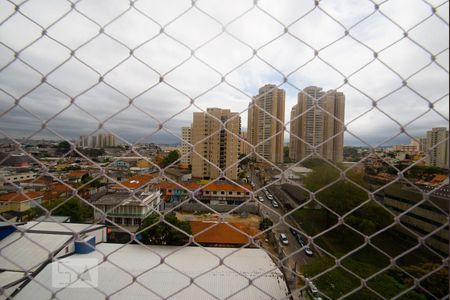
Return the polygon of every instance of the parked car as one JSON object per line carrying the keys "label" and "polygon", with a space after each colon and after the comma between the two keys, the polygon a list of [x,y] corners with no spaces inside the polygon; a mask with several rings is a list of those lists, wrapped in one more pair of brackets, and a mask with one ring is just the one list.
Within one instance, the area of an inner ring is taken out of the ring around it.
{"label": "parked car", "polygon": [[292,234],[293,236],[294,234],[294,238],[297,234],[297,232],[293,227],[289,227],[289,229]]}
{"label": "parked car", "polygon": [[273,200],[273,196],[269,193],[266,194],[266,195],[269,200]]}
{"label": "parked car", "polygon": [[306,254],[306,255],[311,256],[313,255],[313,253],[311,249],[310,250],[309,246],[305,246],[304,250]]}
{"label": "parked car", "polygon": [[278,208],[279,206],[277,202],[276,201],[272,201],[272,205],[274,208]]}
{"label": "parked car", "polygon": [[287,236],[283,233],[281,233],[280,236],[281,243],[284,245],[288,245],[289,243]]}
{"label": "parked car", "polygon": [[311,295],[313,300],[322,300],[322,299],[317,288],[312,281],[308,278],[306,278],[305,280],[306,286],[307,284],[309,294]]}
{"label": "parked car", "polygon": [[303,238],[300,234],[297,234],[296,237],[297,242],[299,243],[302,248],[305,244],[305,242]]}
{"label": "parked car", "polygon": [[258,196],[258,200],[261,202],[264,202],[264,198],[262,196]]}

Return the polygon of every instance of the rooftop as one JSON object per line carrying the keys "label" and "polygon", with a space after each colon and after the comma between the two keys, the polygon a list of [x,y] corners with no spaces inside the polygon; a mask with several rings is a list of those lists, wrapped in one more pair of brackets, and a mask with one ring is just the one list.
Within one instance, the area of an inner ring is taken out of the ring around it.
{"label": "rooftop", "polygon": [[43,215],[45,216],[40,216],[39,218],[35,219],[35,221],[40,222],[51,222],[62,223],[66,222],[70,220],[70,216],[47,216]]}
{"label": "rooftop", "polygon": [[204,191],[226,191],[247,192],[252,190],[251,186],[247,184],[241,184],[239,185],[226,182],[215,182],[210,184],[204,185],[199,184],[201,183],[195,182],[183,182],[176,184],[172,182],[161,182],[156,187],[160,189],[185,189],[189,191],[203,190]]}
{"label": "rooftop", "polygon": [[33,192],[22,192],[20,193],[12,192],[2,195],[0,195],[0,201],[18,202],[27,201],[38,198],[43,196],[43,193],[39,192],[35,192],[31,191]]}
{"label": "rooftop", "polygon": [[15,232],[0,241],[0,249],[1,253],[0,260],[0,269],[11,271],[33,271],[36,269],[47,260],[49,259],[49,254],[57,252],[65,243],[69,241],[72,237],[67,235],[52,235],[41,233],[24,233],[22,237],[21,232]]}
{"label": "rooftop", "polygon": [[[255,232],[249,228],[246,224],[234,223],[224,224],[226,223],[219,223],[215,221],[211,221],[207,222],[203,221],[190,221],[192,230],[192,234],[195,235],[195,241],[199,243],[211,244],[240,245],[244,245],[249,243],[249,239],[243,232],[247,233],[248,235],[253,236],[259,232]],[[205,232],[201,231],[206,230]],[[203,233],[198,234],[199,232]]]}
{"label": "rooftop", "polygon": [[113,186],[112,189],[118,190],[122,189],[127,188],[132,190],[141,188],[148,184],[151,180],[155,178],[155,176],[151,174],[140,174],[131,177],[124,181],[123,180],[119,186],[118,184]]}
{"label": "rooftop", "polygon": [[[266,253],[260,249],[241,249],[219,248],[156,246],[143,247],[139,245],[108,244],[97,244],[97,251],[82,255],[76,254],[62,259],[62,263],[68,263],[72,260],[81,259],[96,259],[100,265],[92,271],[98,272],[98,283],[96,288],[65,288],[57,293],[55,297],[67,299],[104,299],[106,295],[114,295],[114,299],[158,299],[162,298],[179,299],[210,299],[214,297],[221,299],[228,297],[235,299],[277,299],[284,298],[289,294],[283,275]],[[36,277],[37,282],[33,280],[16,295],[15,299],[48,299],[61,287],[53,287],[52,280],[58,279],[53,276],[68,276],[63,273],[52,273],[52,263],[44,268]],[[251,286],[247,278],[253,279]],[[102,261],[106,255],[108,261]],[[165,264],[160,260],[163,256]],[[223,258],[223,266],[219,263]],[[190,278],[195,278],[193,284]],[[137,278],[133,283],[133,276]]]}
{"label": "rooftop", "polygon": [[96,229],[100,228],[105,227],[105,225],[99,224],[92,224],[70,223],[44,222],[30,221],[24,225],[19,227],[19,229],[24,230],[31,233],[48,233],[63,234],[67,234],[71,235],[74,233],[82,233]]}
{"label": "rooftop", "polygon": [[146,206],[146,203],[142,200],[145,200],[148,196],[153,195],[151,194],[156,195],[156,192],[150,193],[144,193],[136,195],[133,198],[129,193],[125,192],[117,192],[113,193],[109,193],[101,197],[96,201],[93,203],[96,205],[126,205],[130,204],[142,206]]}

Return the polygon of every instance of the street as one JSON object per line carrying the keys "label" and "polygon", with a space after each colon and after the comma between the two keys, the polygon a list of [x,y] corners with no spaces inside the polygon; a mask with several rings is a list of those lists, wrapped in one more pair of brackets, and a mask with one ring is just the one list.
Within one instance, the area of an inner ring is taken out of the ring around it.
{"label": "street", "polygon": [[[267,195],[262,190],[257,194],[265,200],[263,202],[259,201],[260,209],[262,216],[270,219],[274,225],[273,232],[278,239],[281,233],[284,233],[288,239],[288,244],[283,246],[280,242],[280,247],[282,247],[284,252],[288,258],[284,264],[290,271],[286,272],[286,276],[290,276],[294,273],[300,275],[299,271],[301,266],[310,263],[316,254],[314,247],[313,250],[313,256],[308,256],[302,248],[295,236],[291,233],[290,226],[285,223],[283,216],[288,212],[284,210],[283,205],[279,202],[277,208],[273,207],[272,200],[268,199]],[[257,190],[261,188],[261,183],[255,174],[251,174],[251,180],[254,184],[254,190]],[[309,299],[306,292],[303,292],[301,297],[298,293],[293,293],[294,299]],[[294,284],[295,288],[299,288],[298,282],[296,279]],[[286,202],[281,199],[280,198],[281,202]]]}

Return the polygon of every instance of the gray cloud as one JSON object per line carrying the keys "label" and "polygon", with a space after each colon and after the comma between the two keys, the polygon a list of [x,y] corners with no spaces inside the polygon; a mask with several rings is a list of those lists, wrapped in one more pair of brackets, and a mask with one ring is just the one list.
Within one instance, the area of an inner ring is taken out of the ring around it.
{"label": "gray cloud", "polygon": [[[347,1],[329,0],[320,2],[319,8],[314,9],[314,2],[303,0],[260,0],[255,8],[251,0],[199,0],[191,10],[191,1],[176,0],[156,1],[137,1],[131,8],[128,1],[81,0],[71,12],[70,2],[44,0],[27,2],[20,6],[20,15],[9,2],[0,2],[0,22],[13,15],[0,26],[0,113],[10,109],[18,98],[20,106],[0,116],[0,127],[6,134],[16,137],[30,136],[40,129],[40,124],[66,108],[74,97],[74,104],[48,123],[49,127],[68,139],[95,132],[105,119],[104,128],[131,142],[141,139],[163,142],[178,142],[180,127],[190,124],[193,112],[212,107],[222,107],[241,112],[242,124],[246,128],[248,103],[259,87],[267,83],[274,83],[287,90],[286,109],[286,124],[299,90],[309,85],[321,86],[325,89],[339,89],[346,94],[346,121],[348,130],[368,143],[377,144],[395,135],[401,127],[383,114],[380,109],[402,124],[411,136],[421,136],[432,126],[448,126],[448,3],[440,0],[427,1],[437,7],[437,15],[431,16],[431,7],[423,1],[387,1],[380,4],[380,11],[395,22],[395,24],[376,11],[370,1],[351,0]],[[346,133],[345,144],[360,145],[358,140]],[[55,137],[49,130],[43,129],[35,137]],[[407,142],[409,137],[402,135],[392,142]],[[378,101],[377,108],[372,108],[372,100]],[[216,35],[220,35],[205,45],[201,45]],[[19,52],[19,59],[14,60],[14,51]],[[437,113],[429,109],[431,101]],[[222,25],[227,25],[226,32],[222,32]],[[76,57],[69,55],[73,49]],[[347,28],[351,35],[344,35]],[[320,54],[315,58],[314,50]],[[408,83],[402,88],[403,80]],[[44,75],[46,82],[41,84]],[[283,32],[289,26],[288,33]]]}

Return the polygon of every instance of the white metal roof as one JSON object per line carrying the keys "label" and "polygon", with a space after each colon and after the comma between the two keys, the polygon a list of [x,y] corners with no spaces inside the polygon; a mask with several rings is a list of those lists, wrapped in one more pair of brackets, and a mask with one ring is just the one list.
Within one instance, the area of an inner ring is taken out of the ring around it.
{"label": "white metal roof", "polygon": [[47,222],[42,222],[30,221],[24,225],[17,227],[23,230],[30,232],[34,232],[57,233],[65,233],[70,234],[83,232],[87,230],[89,231],[95,229],[105,227],[105,225],[82,224],[80,223],[69,223]]}
{"label": "white metal roof", "polygon": [[[25,277],[25,273],[21,272],[15,272],[5,271],[0,273],[0,286],[3,287],[18,280],[22,279]],[[15,285],[15,286],[5,289],[0,297],[1,300],[5,299],[9,299],[8,297],[13,293],[18,286],[19,285]]]}
{"label": "white metal roof", "polygon": [[70,235],[55,235],[35,233],[24,233],[22,237],[21,232],[14,232],[0,241],[0,269],[12,271],[33,271],[49,258],[49,254],[53,253],[57,250],[66,242],[72,238]]}
{"label": "white metal roof", "polygon": [[[76,254],[62,259],[62,263],[70,263],[70,260],[83,258],[90,259],[98,259],[98,291],[93,288],[82,288],[66,287],[55,295],[61,299],[104,299],[107,294],[112,299],[158,299],[162,298],[179,299],[212,299],[216,297],[222,299],[231,295],[230,299],[275,299],[287,297],[288,290],[282,274],[270,258],[262,249],[241,249],[234,254],[235,248],[213,248],[157,246],[144,247],[139,245],[99,244],[96,251],[84,255]],[[32,280],[14,299],[51,299],[51,292]],[[52,287],[52,278],[58,280],[55,276],[61,276],[65,275],[52,273],[52,264],[48,266],[40,272],[35,279],[53,291],[58,289]],[[249,286],[249,280],[240,274],[255,280]],[[137,277],[136,282],[132,281],[132,275]],[[107,255],[107,261],[103,262],[104,255]],[[165,257],[163,265],[160,256]],[[219,257],[224,260],[221,266]],[[189,280],[195,277],[194,284]],[[208,291],[212,296],[203,290]]]}

